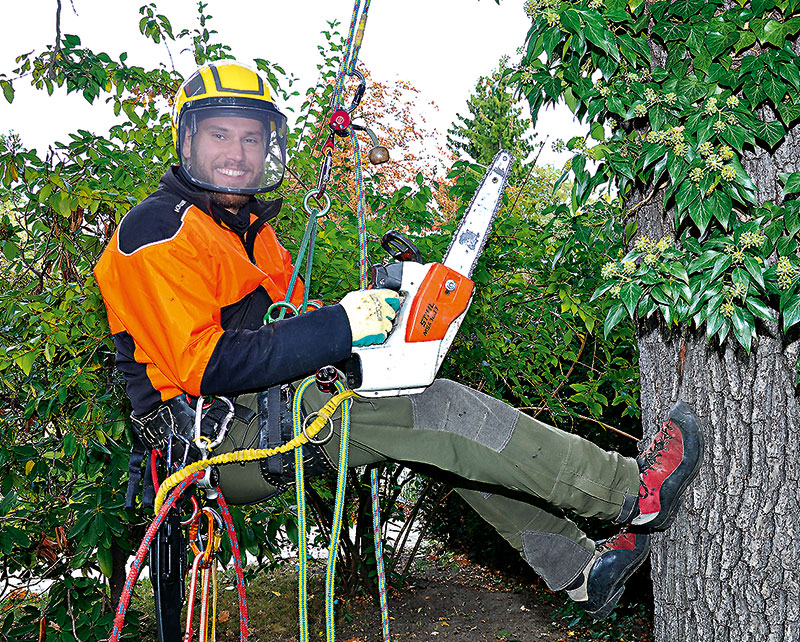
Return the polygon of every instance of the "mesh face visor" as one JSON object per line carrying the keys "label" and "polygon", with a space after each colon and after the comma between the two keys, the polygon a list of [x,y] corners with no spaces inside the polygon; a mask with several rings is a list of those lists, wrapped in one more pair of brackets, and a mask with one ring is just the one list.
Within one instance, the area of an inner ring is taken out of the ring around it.
{"label": "mesh face visor", "polygon": [[218,98],[213,105],[188,105],[183,109],[178,126],[177,139],[180,167],[187,178],[196,185],[212,191],[240,194],[264,193],[276,189],[282,181],[286,163],[286,119],[282,113],[264,101]]}

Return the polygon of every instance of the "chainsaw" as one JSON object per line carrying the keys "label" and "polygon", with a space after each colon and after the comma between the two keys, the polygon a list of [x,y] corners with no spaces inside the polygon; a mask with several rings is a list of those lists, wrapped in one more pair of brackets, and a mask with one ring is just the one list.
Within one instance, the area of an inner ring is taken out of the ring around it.
{"label": "chainsaw", "polygon": [[401,293],[403,301],[395,319],[393,329],[386,341],[381,345],[353,348],[353,358],[347,369],[350,386],[360,395],[370,397],[397,396],[421,392],[432,383],[466,315],[474,294],[474,283],[470,278],[488,237],[493,221],[500,206],[512,164],[512,154],[501,150],[493,159],[452,239],[442,262],[425,263],[414,244],[397,232],[389,232],[382,240],[382,245],[397,262],[372,267],[371,287],[392,289]]}

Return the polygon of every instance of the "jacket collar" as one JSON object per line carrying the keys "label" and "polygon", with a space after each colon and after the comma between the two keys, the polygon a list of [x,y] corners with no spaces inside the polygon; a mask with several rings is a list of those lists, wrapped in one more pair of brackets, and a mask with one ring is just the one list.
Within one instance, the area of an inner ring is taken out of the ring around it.
{"label": "jacket collar", "polygon": [[247,204],[235,214],[211,202],[209,192],[193,185],[182,176],[179,166],[175,165],[169,168],[161,179],[160,187],[176,194],[196,206],[215,220],[219,224],[225,226],[242,236],[250,226],[251,214],[255,214],[257,219],[263,223],[277,216],[280,211],[283,202],[282,198],[265,201],[251,196]]}

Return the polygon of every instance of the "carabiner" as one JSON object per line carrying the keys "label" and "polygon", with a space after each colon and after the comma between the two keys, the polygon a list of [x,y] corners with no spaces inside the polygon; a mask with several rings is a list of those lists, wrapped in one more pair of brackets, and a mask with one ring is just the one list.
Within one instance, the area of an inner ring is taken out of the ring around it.
{"label": "carabiner", "polygon": [[352,101],[349,107],[345,108],[345,111],[350,114],[358,107],[366,91],[366,80],[363,74],[355,68],[349,75],[358,77],[359,81],[359,85],[356,90]]}
{"label": "carabiner", "polygon": [[220,515],[212,507],[202,507],[202,513],[206,515],[208,525],[207,542],[206,548],[204,552],[204,564],[208,564],[214,554],[218,551],[221,544],[221,540],[224,529],[224,524]]}

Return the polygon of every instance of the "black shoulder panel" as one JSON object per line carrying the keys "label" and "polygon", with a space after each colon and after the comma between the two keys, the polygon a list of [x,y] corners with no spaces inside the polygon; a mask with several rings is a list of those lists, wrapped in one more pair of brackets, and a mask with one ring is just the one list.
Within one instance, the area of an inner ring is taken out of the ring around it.
{"label": "black shoulder panel", "polygon": [[130,210],[120,223],[118,234],[118,247],[123,254],[132,254],[146,246],[170,240],[175,237],[182,227],[184,215],[191,203],[163,189],[160,189]]}

